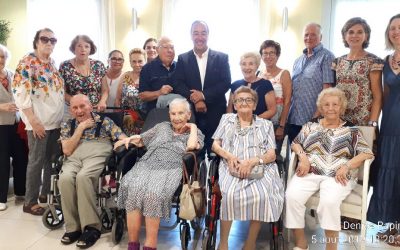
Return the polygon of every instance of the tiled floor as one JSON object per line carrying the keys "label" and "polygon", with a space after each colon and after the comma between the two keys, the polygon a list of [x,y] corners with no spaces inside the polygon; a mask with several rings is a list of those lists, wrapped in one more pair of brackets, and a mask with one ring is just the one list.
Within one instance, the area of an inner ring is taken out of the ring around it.
{"label": "tiled floor", "polygon": [[[13,195],[9,195],[8,204],[9,208],[4,211],[0,211],[0,250],[35,249],[39,250],[68,249],[77,249],[75,245],[65,246],[60,243],[60,239],[64,231],[61,227],[61,229],[51,231],[43,226],[41,216],[33,216],[22,212],[22,203],[16,204]],[[158,249],[164,250],[171,249],[181,249],[179,235],[179,226],[172,231],[161,231],[159,235],[159,244]],[[231,233],[229,244],[233,250],[242,248],[245,239],[248,226],[247,223],[239,223],[234,223]],[[340,233],[340,242],[339,249],[344,250],[352,249],[353,250],[359,249],[360,237],[357,231],[348,231],[344,233]],[[119,245],[113,245],[111,238],[111,233],[103,234],[101,238],[92,249],[127,249],[127,240],[126,233]],[[383,242],[379,242],[374,238],[377,228],[369,224],[368,225],[366,249],[397,249],[387,245]],[[324,245],[321,244],[323,232],[316,224],[316,229],[307,229],[307,233],[310,244],[310,249],[315,250],[324,249]],[[257,243],[257,249],[269,249],[269,238],[270,234],[266,223],[263,227]],[[201,232],[194,236],[192,230],[192,240],[188,249],[201,249]],[[285,244],[285,249],[293,249],[293,244]],[[142,240],[144,237],[144,232],[142,232]]]}

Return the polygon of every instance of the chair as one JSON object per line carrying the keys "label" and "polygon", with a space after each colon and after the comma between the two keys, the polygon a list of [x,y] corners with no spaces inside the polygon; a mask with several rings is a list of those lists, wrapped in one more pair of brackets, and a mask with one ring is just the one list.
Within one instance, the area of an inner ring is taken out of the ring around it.
{"label": "chair", "polygon": [[[341,215],[347,217],[356,219],[361,220],[361,225],[357,225],[357,229],[361,229],[361,241],[360,239],[361,249],[364,250],[365,248],[366,230],[366,217],[368,206],[368,187],[370,166],[373,160],[374,159],[368,159],[359,167],[358,178],[358,182],[356,186],[341,204]],[[375,127],[359,126],[358,128],[362,133],[370,148],[372,149],[373,141],[375,138]],[[289,183],[291,179],[294,174],[298,159],[296,154],[292,151],[288,172],[288,178],[287,183]],[[317,209],[319,202],[319,192],[314,193],[306,203],[306,207],[310,209]]]}

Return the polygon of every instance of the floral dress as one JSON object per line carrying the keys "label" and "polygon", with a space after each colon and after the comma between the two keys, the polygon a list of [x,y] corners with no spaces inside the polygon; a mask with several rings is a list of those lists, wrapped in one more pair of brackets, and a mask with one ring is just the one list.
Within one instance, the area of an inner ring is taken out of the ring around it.
{"label": "floral dress", "polygon": [[369,76],[371,71],[382,71],[384,63],[382,59],[373,54],[369,53],[363,58],[355,60],[348,60],[346,55],[340,57],[335,59],[332,64],[332,69],[336,71],[336,87],[344,91],[348,100],[348,104],[344,119],[358,126],[366,126],[368,123],[372,106],[372,93],[370,85],[371,84]]}
{"label": "floral dress", "polygon": [[101,61],[89,59],[90,67],[90,73],[88,76],[84,76],[78,72],[69,60],[65,61],[61,63],[59,71],[64,80],[66,93],[70,95],[82,94],[87,95],[92,105],[97,105],[101,99],[101,95],[102,79],[106,73],[106,69],[104,65]]}
{"label": "floral dress", "polygon": [[140,134],[143,126],[146,112],[145,104],[139,97],[139,91],[135,84],[133,80],[129,75],[130,74],[126,74],[123,78],[122,85],[122,91],[121,106],[128,109],[128,117],[124,117],[124,130],[128,136],[136,134]]}

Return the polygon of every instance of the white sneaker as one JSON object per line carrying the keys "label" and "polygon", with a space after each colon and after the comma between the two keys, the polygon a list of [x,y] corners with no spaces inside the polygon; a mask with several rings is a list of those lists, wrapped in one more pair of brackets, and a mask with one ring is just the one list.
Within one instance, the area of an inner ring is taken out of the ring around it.
{"label": "white sneaker", "polygon": [[7,209],[7,207],[6,203],[0,203],[0,211],[3,211]]}

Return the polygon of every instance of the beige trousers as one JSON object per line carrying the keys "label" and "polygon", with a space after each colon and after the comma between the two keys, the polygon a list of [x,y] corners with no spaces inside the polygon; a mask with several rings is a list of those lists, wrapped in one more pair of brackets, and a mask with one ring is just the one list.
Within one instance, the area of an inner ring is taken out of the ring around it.
{"label": "beige trousers", "polygon": [[64,161],[61,173],[59,179],[59,187],[61,195],[61,200],[66,229],[66,232],[70,232],[82,230],[89,225],[100,230],[101,226],[96,204],[96,189],[99,177],[105,165],[105,160],[112,152],[112,147],[111,143],[94,141],[85,141],[76,148],[73,154]]}

